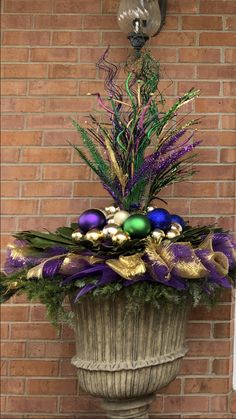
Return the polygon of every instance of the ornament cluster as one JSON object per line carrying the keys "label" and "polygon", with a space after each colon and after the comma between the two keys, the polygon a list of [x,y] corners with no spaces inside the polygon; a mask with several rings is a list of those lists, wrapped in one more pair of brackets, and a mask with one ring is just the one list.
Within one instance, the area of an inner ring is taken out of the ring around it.
{"label": "ornament cluster", "polygon": [[103,241],[110,241],[115,245],[120,246],[133,239],[142,239],[151,236],[156,243],[160,243],[164,238],[172,239],[180,235],[185,226],[185,222],[182,217],[176,214],[171,214],[163,208],[148,207],[145,213],[138,212],[130,213],[115,206],[106,207],[104,210],[96,209],[90,209],[83,212],[78,219],[78,229],[72,233],[72,238],[77,242],[83,240],[87,240],[94,244],[98,244]]}

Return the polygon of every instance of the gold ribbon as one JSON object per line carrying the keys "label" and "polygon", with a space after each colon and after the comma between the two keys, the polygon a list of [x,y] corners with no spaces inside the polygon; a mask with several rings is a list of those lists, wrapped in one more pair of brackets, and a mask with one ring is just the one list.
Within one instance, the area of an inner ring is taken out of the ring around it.
{"label": "gold ribbon", "polygon": [[146,271],[146,267],[144,262],[141,258],[140,254],[136,254],[128,256],[121,256],[120,255],[118,259],[112,259],[105,261],[108,266],[122,277],[128,280],[132,280],[136,278],[136,277],[145,273]]}
{"label": "gold ribbon", "polygon": [[[221,276],[225,276],[228,274],[229,268],[229,262],[227,256],[222,252],[216,251],[218,252],[214,252],[212,240],[213,238],[212,234],[209,234],[201,244],[198,248],[198,249],[203,250],[207,250],[210,252],[209,253],[206,257],[209,261],[213,263],[215,267],[219,274],[223,275]],[[232,248],[232,255],[234,255],[234,250],[229,240],[229,248]]]}

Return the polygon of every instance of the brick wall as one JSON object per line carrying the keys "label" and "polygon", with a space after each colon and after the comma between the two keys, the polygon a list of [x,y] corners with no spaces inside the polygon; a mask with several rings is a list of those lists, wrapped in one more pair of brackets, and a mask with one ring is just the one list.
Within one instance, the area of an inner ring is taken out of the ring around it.
{"label": "brick wall", "polygon": [[[102,205],[110,201],[99,186],[94,182],[88,169],[81,165],[73,151],[66,145],[66,140],[78,141],[70,122],[71,115],[83,121],[95,104],[85,93],[96,90],[103,85],[94,64],[107,45],[111,44],[111,56],[114,61],[123,62],[129,49],[128,42],[116,25],[117,0],[2,0],[3,50],[3,128],[2,141],[3,145],[2,190],[4,197],[2,204],[3,215],[3,249],[10,240],[10,234],[18,230],[47,228],[52,230],[73,220],[84,208]],[[236,119],[235,115],[236,33],[236,0],[169,0],[166,26],[158,36],[151,41],[152,53],[161,60],[162,72],[162,87],[170,100],[193,86],[202,89],[201,97],[192,105],[194,113],[204,117],[198,135],[204,142],[200,150],[199,172],[190,183],[168,189],[169,208],[189,219],[192,223],[217,222],[228,229],[234,230],[234,195],[236,142],[235,137]],[[74,353],[73,332],[66,327],[56,330],[46,321],[44,307],[38,304],[28,304],[22,296],[2,307],[2,404],[3,419],[10,419],[102,418],[99,402],[77,389],[76,372],[69,360]],[[233,418],[231,411],[231,386],[233,322],[233,305],[231,295],[226,293],[220,305],[209,313],[203,306],[191,312],[188,330],[188,353],[183,363],[181,375],[160,394],[153,406],[151,417],[168,419]],[[236,412],[235,396],[232,400],[232,409]]]}

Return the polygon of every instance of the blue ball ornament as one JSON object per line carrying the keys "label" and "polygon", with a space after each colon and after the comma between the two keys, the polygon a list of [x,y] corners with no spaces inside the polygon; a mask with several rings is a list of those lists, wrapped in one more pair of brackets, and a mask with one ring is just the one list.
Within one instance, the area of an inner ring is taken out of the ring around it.
{"label": "blue ball ornament", "polygon": [[166,210],[162,208],[156,208],[153,210],[148,212],[147,215],[147,216],[151,223],[152,229],[156,229],[156,228],[164,230],[164,231],[169,229],[171,226],[171,217],[170,213]]}
{"label": "blue ball ornament", "polygon": [[79,216],[78,223],[79,227],[83,233],[85,233],[92,229],[95,229],[102,230],[106,223],[106,218],[103,212],[97,209],[90,209],[85,211]]}
{"label": "blue ball ornament", "polygon": [[176,214],[171,214],[171,223],[176,223],[180,224],[182,228],[184,228],[186,224],[183,218],[180,216]]}

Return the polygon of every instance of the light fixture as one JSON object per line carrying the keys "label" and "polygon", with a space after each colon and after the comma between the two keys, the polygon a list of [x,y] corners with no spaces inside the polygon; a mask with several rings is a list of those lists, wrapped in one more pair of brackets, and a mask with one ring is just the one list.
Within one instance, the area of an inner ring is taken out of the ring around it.
{"label": "light fixture", "polygon": [[165,21],[167,0],[121,0],[118,12],[118,23],[121,30],[128,35],[131,44],[136,52],[139,57],[141,49],[149,38],[155,36],[161,29]]}

